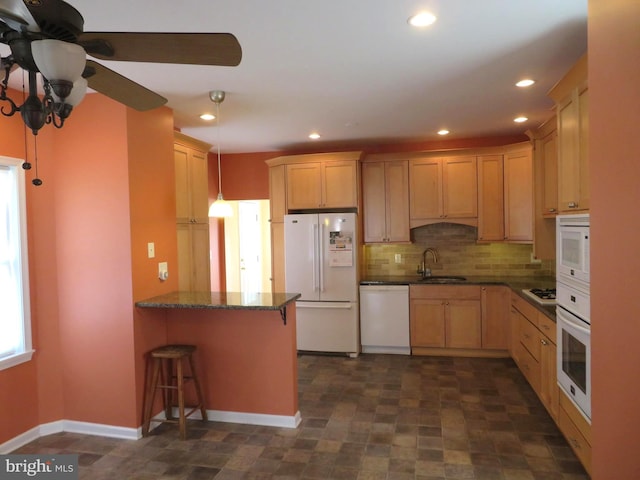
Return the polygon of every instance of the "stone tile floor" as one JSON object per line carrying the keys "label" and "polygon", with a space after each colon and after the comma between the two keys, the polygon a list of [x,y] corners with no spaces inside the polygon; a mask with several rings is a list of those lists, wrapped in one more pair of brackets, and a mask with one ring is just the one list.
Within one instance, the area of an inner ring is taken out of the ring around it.
{"label": "stone tile floor", "polygon": [[531,388],[511,359],[484,359],[363,355],[356,359],[332,356],[300,355],[298,359],[300,411],[303,419],[298,429],[290,429],[210,422],[188,421],[188,440],[181,441],[174,425],[160,425],[149,437],[136,441],[63,433],[43,437],[21,448],[17,453],[79,453],[80,479],[179,479],[183,480],[230,479],[450,480],[455,479],[500,480],[585,480],[589,478]]}

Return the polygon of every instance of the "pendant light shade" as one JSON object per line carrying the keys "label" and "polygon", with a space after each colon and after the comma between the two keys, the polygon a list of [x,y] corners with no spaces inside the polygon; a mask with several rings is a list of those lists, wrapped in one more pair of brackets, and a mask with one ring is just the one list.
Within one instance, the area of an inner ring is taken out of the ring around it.
{"label": "pendant light shade", "polygon": [[233,216],[233,211],[231,205],[223,199],[221,185],[221,164],[220,141],[220,114],[219,112],[220,104],[225,98],[225,91],[210,91],[210,98],[216,105],[217,138],[217,153],[218,175],[218,195],[216,201],[209,206],[208,216],[222,218]]}

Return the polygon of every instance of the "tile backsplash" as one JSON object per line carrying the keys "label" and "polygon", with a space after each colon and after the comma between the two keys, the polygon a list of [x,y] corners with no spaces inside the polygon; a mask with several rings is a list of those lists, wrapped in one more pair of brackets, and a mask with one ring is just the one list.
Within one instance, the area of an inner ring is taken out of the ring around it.
{"label": "tile backsplash", "polygon": [[[548,260],[541,263],[531,263],[532,245],[501,243],[486,244],[477,242],[477,229],[474,227],[449,223],[441,223],[421,227],[411,230],[413,244],[369,245],[364,246],[364,257],[363,272],[364,276],[384,276],[417,275],[416,271],[422,260],[422,252],[429,247],[437,249],[440,261],[434,264],[431,255],[427,255],[427,266],[431,268],[433,275],[454,275],[539,276],[555,276],[555,263]],[[395,263],[396,254],[400,255],[401,263]]]}

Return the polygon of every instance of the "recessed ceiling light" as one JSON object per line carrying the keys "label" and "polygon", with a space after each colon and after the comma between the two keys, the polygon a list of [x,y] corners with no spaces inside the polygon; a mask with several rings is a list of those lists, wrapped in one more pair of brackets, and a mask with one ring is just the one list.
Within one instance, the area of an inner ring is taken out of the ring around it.
{"label": "recessed ceiling light", "polygon": [[319,133],[315,132],[314,132],[310,134],[309,135],[308,137],[313,140],[316,140],[320,138],[321,137]]}
{"label": "recessed ceiling light", "polygon": [[522,88],[531,86],[532,85],[536,82],[535,81],[531,79],[524,79],[519,81],[515,84],[515,85]]}
{"label": "recessed ceiling light", "polygon": [[446,135],[450,133],[449,130],[445,129],[442,129],[437,132],[439,134],[437,135],[442,135],[442,136]]}
{"label": "recessed ceiling light", "polygon": [[527,121],[528,119],[527,117],[523,116],[519,116],[514,119],[514,122],[519,123],[523,123]]}
{"label": "recessed ceiling light", "polygon": [[203,120],[210,121],[215,119],[215,115],[207,113],[200,115],[200,118]]}
{"label": "recessed ceiling light", "polygon": [[412,16],[407,20],[409,24],[415,27],[425,27],[433,24],[436,20],[436,16],[429,12],[424,11],[416,14]]}

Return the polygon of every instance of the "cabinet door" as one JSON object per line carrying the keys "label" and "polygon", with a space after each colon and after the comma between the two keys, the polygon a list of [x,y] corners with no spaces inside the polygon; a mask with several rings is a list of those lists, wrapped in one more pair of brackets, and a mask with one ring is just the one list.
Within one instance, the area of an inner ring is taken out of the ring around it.
{"label": "cabinet door", "polygon": [[520,360],[519,356],[520,352],[520,324],[522,315],[513,305],[510,307],[509,320],[509,351],[511,356],[517,364],[520,364]]}
{"label": "cabinet door", "polygon": [[505,187],[505,236],[507,240],[521,242],[533,242],[533,173],[531,151],[526,151],[509,153],[505,156],[504,165]]}
{"label": "cabinet door", "polygon": [[557,132],[553,131],[548,135],[543,138],[540,144],[542,151],[542,166],[543,172],[542,177],[543,181],[542,186],[542,215],[552,217],[556,215],[558,211],[558,174],[557,151],[558,146],[557,141]]}
{"label": "cabinet door", "polygon": [[410,315],[411,347],[445,347],[445,324],[444,315],[445,307],[442,300],[436,299],[412,299],[410,302]]}
{"label": "cabinet door", "polygon": [[445,217],[466,218],[472,217],[477,217],[477,180],[476,157],[453,157],[443,159],[443,208]]}
{"label": "cabinet door", "polygon": [[545,405],[552,417],[557,420],[558,416],[559,400],[559,394],[557,382],[557,351],[556,344],[547,337],[543,335],[541,338],[541,357],[540,361],[541,375],[540,398]]}
{"label": "cabinet door", "polygon": [[189,165],[189,183],[192,215],[196,223],[208,223],[208,211],[209,207],[208,202],[208,175],[207,156],[206,152],[191,150]]}
{"label": "cabinet door", "polygon": [[482,348],[489,349],[500,349],[505,350],[509,348],[509,307],[510,293],[508,287],[498,286],[488,286],[481,289],[482,323]]}
{"label": "cabinet door", "polygon": [[398,161],[385,163],[385,190],[386,202],[386,221],[387,241],[392,242],[410,242],[409,199],[408,161]]}
{"label": "cabinet door", "polygon": [[322,164],[322,198],[321,207],[326,208],[342,208],[357,207],[357,187],[358,183],[357,174],[357,162],[327,162]]}
{"label": "cabinet door", "polygon": [[318,208],[322,205],[321,184],[321,163],[311,163],[293,164],[286,166],[287,201],[288,210],[292,210],[314,208]]}
{"label": "cabinet door", "polygon": [[285,292],[285,273],[284,252],[284,223],[271,222],[271,264],[272,268],[271,285],[271,292]]}
{"label": "cabinet door", "polygon": [[421,159],[411,160],[409,177],[410,181],[410,215],[411,219],[435,219],[439,218],[443,215],[442,192],[442,164],[439,158]]}
{"label": "cabinet door", "polygon": [[209,234],[209,225],[200,223],[177,224],[178,256],[178,282],[180,291],[210,291],[210,257]]}
{"label": "cabinet door", "polygon": [[286,213],[286,180],[285,165],[279,165],[269,168],[269,181],[270,203],[270,222],[280,223],[284,221],[284,216]]}
{"label": "cabinet door", "polygon": [[585,84],[578,90],[579,120],[579,161],[579,201],[578,210],[588,210],[590,207],[589,168],[588,151],[589,125],[588,107],[588,90]]}
{"label": "cabinet door", "polygon": [[446,346],[452,348],[481,348],[481,311],[480,302],[476,300],[463,300],[451,299],[446,301],[445,326],[445,330]]}
{"label": "cabinet door", "polygon": [[572,95],[558,106],[557,112],[558,118],[558,174],[559,178],[558,189],[558,204],[560,212],[572,212],[579,203],[579,150],[580,146],[579,139],[579,107],[576,95]]}
{"label": "cabinet door", "polygon": [[363,200],[364,212],[364,243],[370,243],[383,242],[387,241],[386,212],[386,195],[382,194],[385,192],[385,162],[365,162],[362,166]]}
{"label": "cabinet door", "polygon": [[491,155],[478,157],[478,239],[482,241],[502,241],[504,237],[504,205],[503,172],[503,155]]}
{"label": "cabinet door", "polygon": [[175,144],[174,149],[175,179],[176,197],[176,219],[178,223],[187,223],[192,220],[191,201],[189,191],[189,149],[181,145]]}

